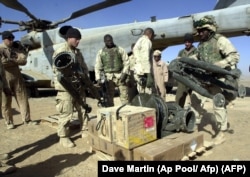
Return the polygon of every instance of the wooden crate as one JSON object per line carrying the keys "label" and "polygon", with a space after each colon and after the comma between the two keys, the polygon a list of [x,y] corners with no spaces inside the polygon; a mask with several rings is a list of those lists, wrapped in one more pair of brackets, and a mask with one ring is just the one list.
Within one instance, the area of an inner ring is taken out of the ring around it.
{"label": "wooden crate", "polygon": [[119,116],[117,120],[117,118],[113,113],[111,117],[115,116],[115,120],[116,138],[115,143],[118,145],[127,149],[132,149],[155,140],[157,139],[157,135],[156,114],[155,109],[151,108],[142,107],[134,106],[124,106],[119,112]]}
{"label": "wooden crate", "polygon": [[147,160],[152,161],[156,161],[175,160],[180,160],[184,156],[183,149],[183,143],[174,141],[171,139],[163,138],[147,144],[146,144],[136,148],[133,150],[134,156],[134,160],[138,160],[147,161]]}
{"label": "wooden crate", "polygon": [[204,138],[203,134],[198,132],[188,134],[186,133],[181,133],[170,135],[169,137],[167,136],[150,143],[146,144],[134,149],[134,160],[145,160],[143,161],[150,160],[160,160],[158,161],[165,160],[182,160],[184,156],[188,158],[197,154],[195,153],[200,150],[203,147],[204,143]]}
{"label": "wooden crate", "polygon": [[113,157],[113,160],[125,161],[129,160],[133,160],[133,151],[120,146],[100,138],[99,139],[99,151],[100,151],[109,155]]}
{"label": "wooden crate", "polygon": [[115,122],[113,120],[111,116],[111,113],[113,109],[113,107],[108,107],[110,108],[102,108],[97,110],[97,124],[98,128],[97,133],[100,138],[110,142],[113,142],[115,138],[114,137],[114,131],[112,129],[114,125]]}

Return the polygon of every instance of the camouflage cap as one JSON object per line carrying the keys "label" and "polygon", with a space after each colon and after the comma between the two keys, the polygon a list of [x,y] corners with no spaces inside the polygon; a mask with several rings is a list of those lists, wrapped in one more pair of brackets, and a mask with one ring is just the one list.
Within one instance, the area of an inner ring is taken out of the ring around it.
{"label": "camouflage cap", "polygon": [[210,15],[207,15],[203,17],[199,20],[195,21],[194,22],[193,24],[194,28],[198,29],[196,30],[201,29],[205,28],[210,30],[216,32],[217,28],[217,26],[214,16]]}

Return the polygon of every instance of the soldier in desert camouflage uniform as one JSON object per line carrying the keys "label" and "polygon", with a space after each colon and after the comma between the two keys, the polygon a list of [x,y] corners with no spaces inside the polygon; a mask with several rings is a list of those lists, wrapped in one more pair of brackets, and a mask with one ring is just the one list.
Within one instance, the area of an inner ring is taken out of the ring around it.
{"label": "soldier in desert camouflage uniform", "polygon": [[[226,37],[222,35],[217,33],[217,25],[215,20],[213,16],[205,16],[198,20],[194,22],[194,29],[195,27],[200,38],[200,42],[197,47],[198,51],[194,58],[210,63],[225,69],[230,70],[235,69],[240,57],[238,52],[232,44]],[[215,144],[219,144],[225,141],[225,136],[222,132],[227,131],[228,127],[227,109],[226,108],[227,104],[235,98],[229,93],[217,86],[211,86],[206,88],[210,93],[214,95],[218,93],[222,93],[225,97],[225,103],[222,107],[214,104],[214,113],[217,125],[217,132],[215,140]],[[200,106],[199,100],[194,101],[192,97],[192,103],[194,108]],[[218,78],[223,81],[227,81],[226,79],[218,75]]]}
{"label": "soldier in desert camouflage uniform", "polygon": [[130,63],[126,52],[122,47],[115,45],[113,41],[113,37],[109,34],[104,35],[104,41],[105,45],[102,49],[98,51],[96,58],[95,70],[95,74],[96,80],[99,85],[101,85],[101,71],[102,73],[103,71],[108,82],[107,84],[108,100],[107,106],[114,106],[115,87],[118,87],[120,92],[120,99],[122,103],[123,104],[129,103],[128,102],[128,89],[126,84],[128,77],[129,71],[129,67]]}

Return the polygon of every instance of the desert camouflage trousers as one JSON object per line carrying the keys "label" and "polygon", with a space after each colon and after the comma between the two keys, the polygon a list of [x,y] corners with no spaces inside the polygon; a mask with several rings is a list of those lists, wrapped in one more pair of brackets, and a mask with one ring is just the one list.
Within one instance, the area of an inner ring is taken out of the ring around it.
{"label": "desert camouflage trousers", "polygon": [[88,120],[83,120],[82,111],[81,107],[78,103],[74,101],[71,95],[67,92],[62,91],[58,91],[56,98],[56,110],[60,113],[58,121],[58,124],[57,133],[59,137],[68,137],[69,135],[69,131],[70,121],[73,119],[74,109],[76,109],[77,115],[81,125],[84,126],[86,126]]}
{"label": "desert camouflage trousers", "polygon": [[[201,119],[204,115],[206,113],[208,113],[204,109],[203,105],[206,100],[210,100],[213,103],[213,100],[205,97],[196,93],[193,93],[191,97],[191,101],[192,107],[196,113],[199,113],[196,116],[197,119]],[[227,116],[227,110],[226,108],[227,104],[223,107],[217,107],[213,104],[213,109],[216,122],[219,129],[223,131],[223,130],[227,130],[228,117]],[[215,95],[222,92],[221,88],[220,88],[216,86],[212,86],[206,88],[211,94]]]}
{"label": "desert camouflage trousers", "polygon": [[108,87],[107,92],[108,97],[107,102],[108,100],[108,105],[114,106],[114,100],[115,92],[115,88],[118,87],[119,91],[119,95],[121,103],[123,104],[127,104],[128,102],[128,87],[115,78],[112,79],[114,80],[108,80],[107,87]]}
{"label": "desert camouflage trousers", "polygon": [[[17,77],[15,78],[8,78],[7,76],[7,80],[9,87],[10,87],[14,97],[20,110],[21,117],[23,122],[31,121],[30,120],[30,107],[29,105],[27,91],[24,83],[22,79],[22,78]],[[4,118],[7,124],[11,124],[13,123],[12,104],[12,96],[6,96],[2,91],[2,115]]]}

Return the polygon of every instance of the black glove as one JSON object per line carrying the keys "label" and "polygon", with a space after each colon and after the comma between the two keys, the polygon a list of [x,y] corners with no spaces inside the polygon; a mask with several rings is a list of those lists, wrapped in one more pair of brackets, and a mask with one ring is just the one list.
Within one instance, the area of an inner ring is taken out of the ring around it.
{"label": "black glove", "polygon": [[154,80],[152,74],[150,73],[145,74],[147,75],[146,87],[148,88],[152,88],[154,84]]}
{"label": "black glove", "polygon": [[123,73],[122,73],[120,77],[120,81],[121,83],[125,83],[125,82],[127,78],[127,74]]}

